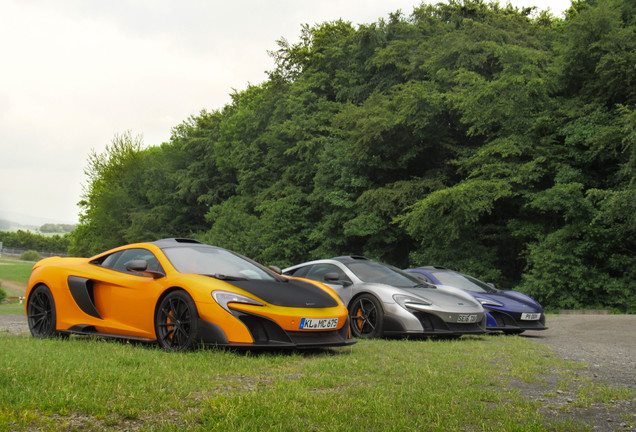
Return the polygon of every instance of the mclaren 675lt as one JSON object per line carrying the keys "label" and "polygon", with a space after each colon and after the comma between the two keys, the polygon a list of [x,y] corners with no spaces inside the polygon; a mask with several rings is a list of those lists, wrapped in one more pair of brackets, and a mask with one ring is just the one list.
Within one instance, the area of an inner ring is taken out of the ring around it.
{"label": "mclaren 675lt", "polygon": [[165,350],[176,351],[186,350],[202,344],[209,345],[247,347],[292,347],[303,348],[350,345],[356,342],[350,336],[347,309],[334,291],[321,283],[285,277],[249,259],[228,250],[191,240],[174,238],[122,246],[89,258],[46,258],[35,264],[27,288],[26,312],[31,333],[38,338],[72,334],[108,336],[159,343]]}

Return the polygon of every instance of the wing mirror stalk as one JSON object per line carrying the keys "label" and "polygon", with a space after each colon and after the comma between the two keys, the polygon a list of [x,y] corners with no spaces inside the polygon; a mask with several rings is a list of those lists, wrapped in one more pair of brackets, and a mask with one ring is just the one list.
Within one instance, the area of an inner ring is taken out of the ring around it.
{"label": "wing mirror stalk", "polygon": [[274,265],[270,265],[269,267],[268,265],[268,269],[278,274],[278,275],[282,275],[282,271],[279,267]]}

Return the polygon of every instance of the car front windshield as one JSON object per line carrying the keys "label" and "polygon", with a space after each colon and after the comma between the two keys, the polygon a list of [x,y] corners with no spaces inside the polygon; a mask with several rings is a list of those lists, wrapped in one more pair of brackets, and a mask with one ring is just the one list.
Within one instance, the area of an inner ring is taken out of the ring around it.
{"label": "car front windshield", "polygon": [[175,269],[181,273],[190,273],[207,275],[222,279],[276,280],[275,276],[252,262],[234,253],[224,249],[213,247],[189,246],[173,247],[163,249],[163,251]]}
{"label": "car front windshield", "polygon": [[348,268],[362,281],[372,283],[379,283],[404,288],[425,287],[421,281],[397,268],[382,263],[370,261],[362,261],[347,264]]}
{"label": "car front windshield", "polygon": [[452,271],[438,270],[431,270],[431,272],[442,284],[475,292],[495,292],[495,290],[483,282],[475,278]]}

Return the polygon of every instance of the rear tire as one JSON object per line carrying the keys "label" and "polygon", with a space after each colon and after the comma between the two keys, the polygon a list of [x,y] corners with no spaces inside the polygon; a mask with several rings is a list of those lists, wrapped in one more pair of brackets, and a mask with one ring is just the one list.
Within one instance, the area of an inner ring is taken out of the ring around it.
{"label": "rear tire", "polygon": [[155,329],[157,340],[163,349],[170,351],[186,351],[195,347],[199,343],[198,328],[198,312],[195,304],[190,295],[183,291],[173,291],[166,296],[160,301],[155,318]]}
{"label": "rear tire", "polygon": [[49,288],[45,285],[39,285],[30,294],[27,304],[27,316],[29,328],[31,333],[34,337],[43,339],[51,337],[56,335],[56,312],[54,298]]}

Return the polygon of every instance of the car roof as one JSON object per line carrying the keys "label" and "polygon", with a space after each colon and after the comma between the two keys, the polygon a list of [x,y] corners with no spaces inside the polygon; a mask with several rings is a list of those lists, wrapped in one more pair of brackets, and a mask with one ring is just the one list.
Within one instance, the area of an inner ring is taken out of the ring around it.
{"label": "car roof", "polygon": [[333,260],[341,262],[345,264],[354,262],[365,261],[372,261],[367,258],[363,256],[352,255],[350,256],[340,256],[331,258],[331,260]]}
{"label": "car roof", "polygon": [[194,246],[215,247],[198,241],[193,239],[183,238],[166,238],[150,242],[149,243],[157,246],[162,249],[165,248],[181,246],[187,245],[190,246]]}
{"label": "car roof", "polygon": [[421,266],[419,267],[410,269],[413,270],[421,269],[424,270],[434,270],[451,271],[455,271],[444,267],[438,266]]}

